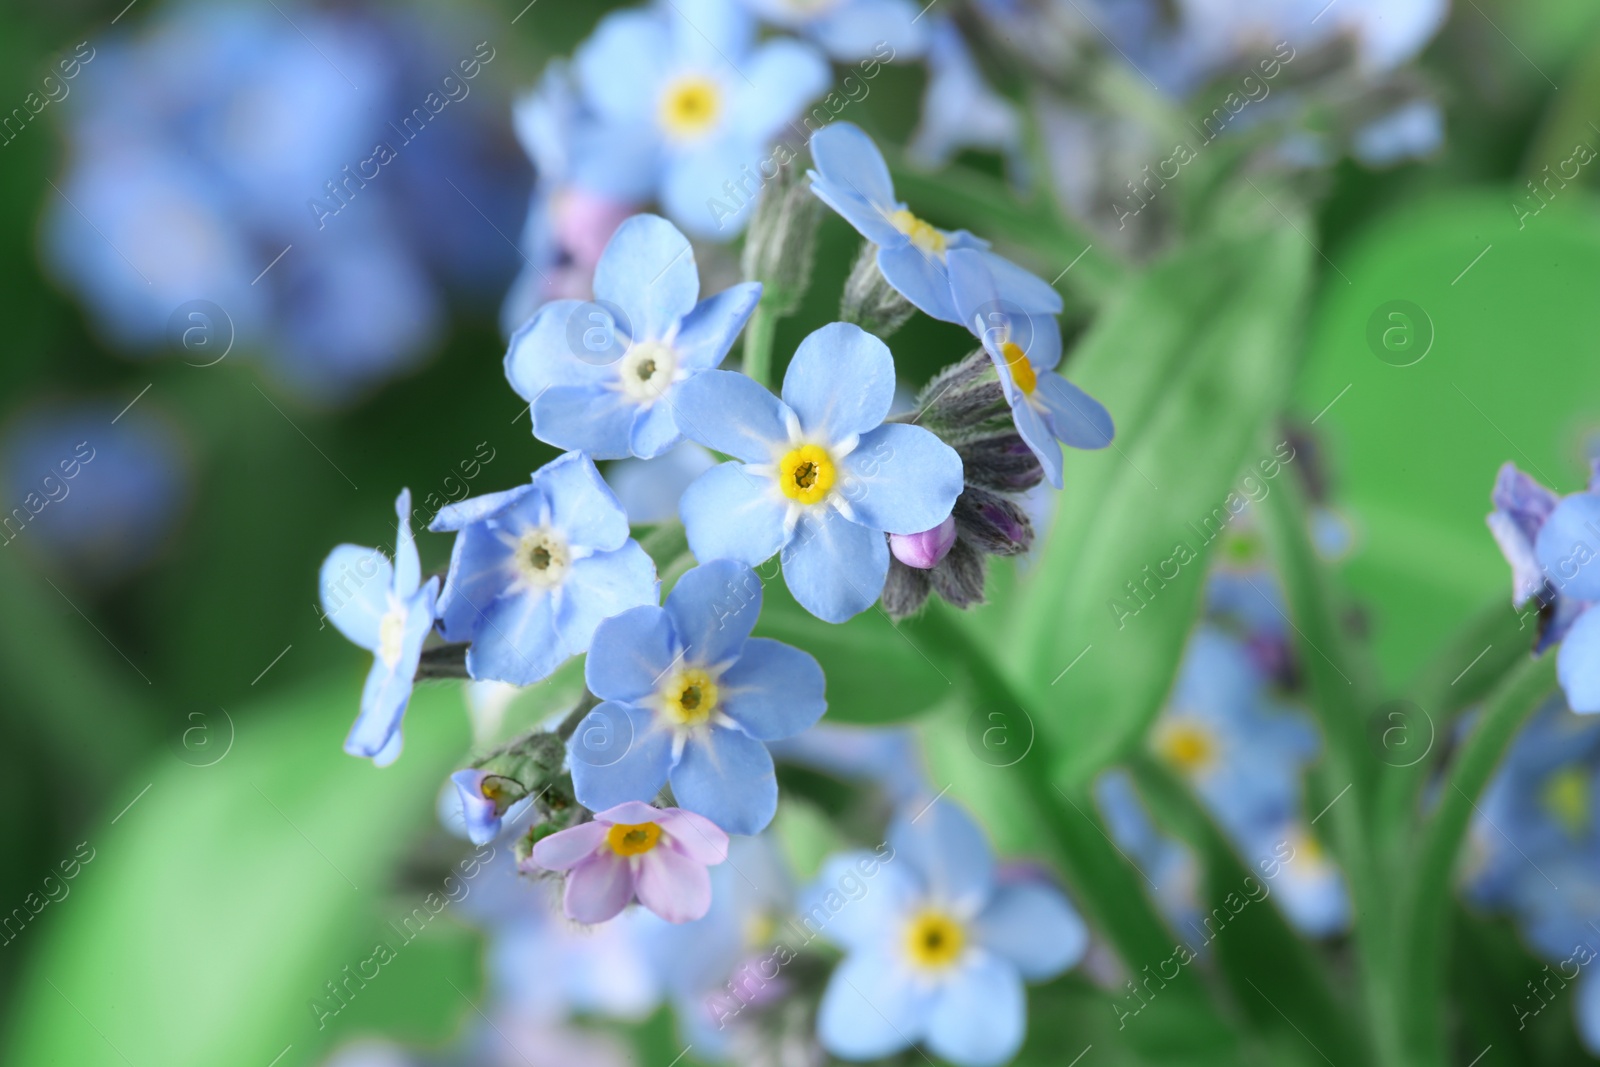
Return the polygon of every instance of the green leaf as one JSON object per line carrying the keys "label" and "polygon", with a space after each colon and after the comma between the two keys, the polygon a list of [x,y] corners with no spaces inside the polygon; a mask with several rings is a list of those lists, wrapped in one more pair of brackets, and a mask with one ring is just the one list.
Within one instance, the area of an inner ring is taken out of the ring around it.
{"label": "green leaf", "polygon": [[[1262,432],[1285,393],[1311,249],[1295,231],[1285,228],[1268,234],[1196,247],[1155,268],[1095,325],[1066,370],[1069,377],[1107,406],[1118,424],[1115,446],[1098,453],[1069,452],[1057,517],[1036,569],[1024,583],[1009,640],[1016,679],[1034,698],[1041,728],[1051,733],[1067,779],[1082,783],[1147,728],[1170,685],[1201,590],[1209,534],[1200,524],[1226,525],[1242,467],[1275,461]],[[1179,544],[1194,555],[1171,577],[1173,562]],[[1128,582],[1140,587],[1143,604],[1128,591]]]}
{"label": "green leaf", "polygon": [[[215,764],[195,767],[166,754],[127,784],[127,809],[87,835],[95,856],[71,884],[71,894],[22,935],[42,937],[19,995],[5,1063],[97,1065],[161,1064],[179,1067],[268,1062],[292,1045],[279,1067],[315,1062],[336,1028],[320,1029],[308,1004],[345,968],[369,958],[380,917],[389,914],[393,871],[416,831],[431,824],[439,783],[460,758],[467,735],[458,685],[419,688],[407,713],[405,754],[394,766],[380,770],[340,749],[360,689],[355,675],[232,714],[233,745]],[[431,999],[409,1006],[414,1022],[430,1018],[435,1040],[469,1008],[442,981]],[[386,1000],[410,983],[401,981],[385,991],[383,970],[351,1002]],[[402,898],[404,911],[423,901],[420,888]]]}

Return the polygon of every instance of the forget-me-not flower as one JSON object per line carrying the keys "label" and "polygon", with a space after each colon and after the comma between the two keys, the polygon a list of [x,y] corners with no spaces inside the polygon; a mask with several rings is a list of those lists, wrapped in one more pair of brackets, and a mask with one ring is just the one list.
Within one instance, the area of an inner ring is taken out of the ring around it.
{"label": "forget-me-not flower", "polygon": [[504,777],[479,768],[459,770],[450,776],[455,788],[462,828],[474,845],[484,845],[499,836],[506,822],[515,822],[531,805],[533,797],[523,795],[524,791],[518,784]]}
{"label": "forget-me-not flower", "polygon": [[375,654],[363,691],[359,715],[344,743],[345,751],[386,766],[400,756],[402,742],[401,721],[410,698],[423,644],[433,626],[439,587],[437,576],[422,584],[420,562],[410,525],[411,499],[408,488],[395,499],[399,527],[393,564],[377,549],[345,544],[336,547],[324,561],[319,576],[320,597],[326,618],[349,640]]}
{"label": "forget-me-not flower", "polygon": [[[585,665],[588,688],[604,701],[586,715],[569,741],[569,758],[577,801],[594,810],[653,797],[670,779],[676,802],[732,833],[753,834],[767,826],[776,811],[777,786],[772,759],[764,742],[793,736],[815,723],[825,711],[824,674],[812,655],[774,640],[749,637],[761,610],[761,586],[753,571],[741,563],[721,558],[688,571],[660,606],[635,607],[599,624]],[[624,754],[614,757],[612,739],[619,733],[625,741]],[[603,747],[590,743],[592,737],[603,738]]]}
{"label": "forget-me-not flower", "polygon": [[[1540,523],[1538,516],[1551,503],[1546,490],[1516,472],[1503,468],[1495,490],[1496,513],[1490,516],[1490,524],[1512,564],[1517,596],[1524,600],[1534,585],[1542,607],[1550,608],[1539,648],[1559,639],[1557,675],[1572,711],[1584,713],[1600,712],[1600,614],[1591,607],[1600,599],[1600,473],[1587,490],[1561,498]],[[1525,535],[1534,530],[1532,560],[1526,557]]]}
{"label": "forget-me-not flower", "polygon": [[1022,124],[1015,106],[988,84],[953,18],[947,16],[933,20],[927,57],[929,73],[922,101],[920,121],[907,148],[908,157],[919,166],[934,170],[946,165],[964,148],[999,151],[1011,158],[1020,157]]}
{"label": "forget-me-not flower", "polygon": [[697,303],[699,276],[689,242],[668,220],[649,214],[628,218],[612,237],[596,268],[593,287],[597,302],[559,300],[544,305],[512,339],[505,363],[507,377],[519,394],[530,403],[534,435],[561,448],[581,450],[598,459],[659,456],[683,440],[672,410],[674,393],[690,376],[719,365],[755,307],[763,289],[759,283],[742,283]]}
{"label": "forget-me-not flower", "polygon": [[888,45],[894,59],[910,59],[921,55],[927,47],[927,24],[919,20],[919,5],[910,0],[743,0],[746,6],[766,22],[812,39],[833,58],[844,63],[856,62],[877,54],[874,50]]}
{"label": "forget-me-not flower", "polygon": [[922,1042],[936,1055],[964,1067],[987,1067],[1005,1062],[1020,1049],[1026,1025],[1025,981],[1049,980],[1078,962],[1088,945],[1088,929],[1064,896],[1052,886],[1036,880],[1006,882],[996,877],[995,860],[981,829],[952,802],[937,800],[919,814],[899,815],[888,830],[893,859],[876,865],[867,893],[834,909],[826,901],[840,880],[879,858],[870,852],[845,853],[828,860],[800,908],[802,919],[815,907],[830,915],[823,933],[844,947],[847,954],[831,977],[818,1010],[818,1038],[830,1054],[849,1059],[878,1059]]}
{"label": "forget-me-not flower", "polygon": [[567,658],[586,651],[600,621],[636,605],[655,603],[659,594],[653,561],[630,536],[626,514],[587,456],[569,452],[534,473],[529,485],[465,500],[441,509],[429,529],[458,531],[439,607],[441,633],[448,641],[471,641],[465,662],[471,677],[527,685],[547,677]]}
{"label": "forget-me-not flower", "polygon": [[1030,311],[1008,299],[1005,279],[992,271],[996,256],[969,250],[951,250],[947,258],[953,298],[969,330],[979,338],[995,366],[1019,433],[1040,461],[1051,484],[1058,489],[1063,485],[1061,444],[1084,449],[1106,448],[1114,437],[1114,421],[1102,405],[1054,371],[1062,356],[1060,331],[1053,314]]}
{"label": "forget-me-not flower", "polygon": [[660,5],[609,13],[576,52],[575,69],[583,95],[604,129],[595,141],[612,173],[634,178],[632,187],[614,191],[628,199],[657,199],[676,224],[699,237],[727,240],[742,229],[762,179],[756,172],[774,135],[825,89],[830,76],[826,61],[809,45],[783,37],[756,44],[754,20],[736,0],[675,0]]}
{"label": "forget-me-not flower", "polygon": [[895,195],[890,172],[879,149],[859,127],[847,122],[836,122],[814,133],[810,145],[816,169],[810,172],[812,191],[877,247],[876,263],[887,282],[925,314],[947,322],[965,323],[953,297],[947,255],[956,249],[969,249],[978,255],[998,282],[1002,297],[1025,312],[1055,315],[1062,310],[1062,299],[1045,281],[987,249],[989,244],[964,230],[944,231],[915,216]]}
{"label": "forget-me-not flower", "polygon": [[680,387],[677,406],[680,423],[690,438],[740,461],[722,464],[698,478],[685,493],[680,508],[691,549],[700,560],[727,558],[755,566],[781,550],[784,577],[797,602],[824,621],[841,622],[866,609],[880,596],[890,557],[885,534],[912,534],[934,527],[949,515],[963,484],[962,461],[951,447],[920,426],[883,423],[893,402],[894,361],[886,344],[852,324],[832,323],[810,334],[799,346],[785,373],[781,400],[747,376],[723,371],[707,371]]}

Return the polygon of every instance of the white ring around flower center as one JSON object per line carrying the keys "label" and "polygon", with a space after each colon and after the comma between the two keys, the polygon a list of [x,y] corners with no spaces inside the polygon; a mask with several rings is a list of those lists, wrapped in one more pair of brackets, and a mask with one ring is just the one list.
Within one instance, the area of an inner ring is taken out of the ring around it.
{"label": "white ring around flower center", "polygon": [[564,580],[571,564],[571,552],[565,538],[557,531],[545,525],[526,530],[519,539],[513,552],[514,565],[519,575],[531,586],[545,588],[558,585]]}
{"label": "white ring around flower center", "polygon": [[403,604],[395,602],[381,618],[379,626],[377,656],[387,669],[392,669],[397,665],[402,653],[408,613]]}
{"label": "white ring around flower center", "polygon": [[646,341],[633,344],[617,365],[621,389],[628,398],[647,407],[662,397],[673,382],[677,368],[677,356],[672,347],[659,341]]}

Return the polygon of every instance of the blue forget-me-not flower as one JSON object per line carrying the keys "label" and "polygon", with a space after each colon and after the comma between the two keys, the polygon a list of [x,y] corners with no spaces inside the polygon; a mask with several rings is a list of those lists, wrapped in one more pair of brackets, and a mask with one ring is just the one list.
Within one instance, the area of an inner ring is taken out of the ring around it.
{"label": "blue forget-me-not flower", "polygon": [[919,4],[909,0],[745,0],[743,4],[766,22],[812,39],[834,59],[848,64],[875,55],[874,49],[887,45],[895,59],[910,59],[920,56],[928,46],[928,25],[919,20]]}
{"label": "blue forget-me-not flower", "polygon": [[948,516],[963,486],[963,463],[954,450],[922,427],[884,422],[894,398],[894,361],[886,344],[852,324],[832,323],[810,334],[799,346],[785,374],[781,400],[745,375],[710,370],[686,382],[679,390],[676,412],[687,436],[740,462],[719,464],[690,484],[679,507],[691,549],[699,560],[727,558],[755,566],[781,550],[784,578],[799,604],[826,622],[842,622],[867,608],[879,597],[889,568],[887,534],[913,534],[937,525]]}
{"label": "blue forget-me-not flower", "polygon": [[[811,655],[777,641],[749,636],[762,608],[761,588],[753,570],[725,558],[692,569],[681,578],[662,607],[638,607],[600,623],[585,666],[589,689],[604,701],[584,717],[568,745],[576,798],[587,808],[602,810],[627,801],[649,800],[670,780],[677,803],[731,833],[752,834],[767,826],[776,811],[777,787],[773,762],[764,742],[793,736],[815,723],[826,709],[823,671]],[[613,755],[619,737],[625,742],[621,756]],[[590,742],[603,737],[603,747]]]}
{"label": "blue forget-me-not flower", "polygon": [[437,576],[422,584],[420,562],[410,525],[411,496],[403,489],[395,501],[399,527],[393,564],[378,549],[346,544],[337,546],[324,561],[319,576],[320,597],[326,618],[349,640],[375,654],[363,691],[358,717],[345,741],[345,751],[386,766],[400,756],[402,741],[400,724],[412,692],[423,643],[433,627],[439,584]]}
{"label": "blue forget-me-not flower", "polygon": [[598,459],[659,456],[683,440],[673,414],[673,393],[688,377],[719,365],[754,309],[763,289],[759,283],[742,283],[697,303],[700,280],[689,241],[670,222],[656,215],[636,215],[621,225],[600,258],[594,276],[595,302],[560,300],[544,305],[512,339],[506,359],[506,375],[519,394],[530,403],[534,435],[562,448],[581,450]]}
{"label": "blue forget-me-not flower", "polygon": [[626,514],[588,456],[569,452],[534,473],[529,485],[465,500],[441,509],[429,529],[458,531],[439,608],[441,632],[448,641],[471,641],[465,664],[471,677],[527,685],[545,678],[569,657],[586,651],[600,621],[634,606],[656,602],[659,589],[652,560],[630,536]]}

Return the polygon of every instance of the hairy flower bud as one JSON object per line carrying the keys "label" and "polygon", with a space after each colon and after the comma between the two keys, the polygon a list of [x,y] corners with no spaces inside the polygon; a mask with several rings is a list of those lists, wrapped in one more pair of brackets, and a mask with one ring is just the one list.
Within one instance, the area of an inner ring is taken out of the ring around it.
{"label": "hairy flower bud", "polygon": [[1009,432],[953,444],[964,465],[964,478],[967,484],[1003,492],[1021,492],[1037,486],[1044,478],[1043,468],[1035,454],[1018,433]]}
{"label": "hairy flower bud", "polygon": [[876,246],[869,242],[864,242],[845,284],[840,310],[840,320],[857,325],[883,339],[889,337],[909,319],[916,309],[908,300],[890,285],[879,270],[876,259]]}
{"label": "hairy flower bud", "polygon": [[802,167],[792,158],[763,187],[748,230],[742,257],[742,265],[745,278],[763,283],[762,303],[775,316],[789,316],[797,310],[809,284],[813,264],[817,228],[822,207],[821,201],[811,193]]}
{"label": "hairy flower bud", "polygon": [[1010,556],[1026,552],[1032,545],[1034,534],[1029,518],[1020,506],[1012,500],[980,487],[968,485],[956,503],[952,515],[961,538],[970,543],[980,552],[993,555]]}

